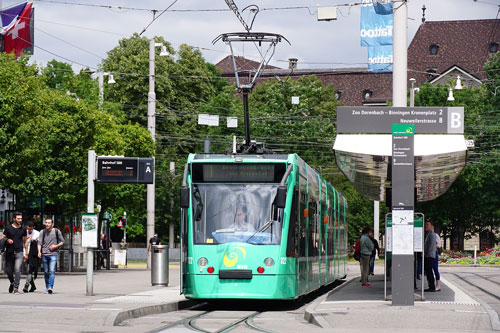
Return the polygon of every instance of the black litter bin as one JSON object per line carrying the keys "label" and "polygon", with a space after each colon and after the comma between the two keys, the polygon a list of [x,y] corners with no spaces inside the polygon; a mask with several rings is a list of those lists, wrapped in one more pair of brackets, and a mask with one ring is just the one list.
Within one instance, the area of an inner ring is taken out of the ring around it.
{"label": "black litter bin", "polygon": [[169,253],[167,245],[153,245],[151,253],[152,253],[151,262],[151,285],[161,285],[166,286],[168,285],[169,277],[168,271],[169,267]]}

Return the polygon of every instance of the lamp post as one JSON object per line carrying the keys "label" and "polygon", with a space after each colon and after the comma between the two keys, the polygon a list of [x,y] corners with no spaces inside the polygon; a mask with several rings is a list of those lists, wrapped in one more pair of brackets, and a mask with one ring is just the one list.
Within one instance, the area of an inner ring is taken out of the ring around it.
{"label": "lamp post", "polygon": [[463,89],[463,85],[462,87],[460,76],[458,74],[456,84],[454,87],[454,88],[449,87],[449,94],[447,100],[447,101],[451,102],[455,100],[453,93],[453,90],[461,90]]}
{"label": "lamp post", "polygon": [[103,100],[104,96],[103,89],[103,82],[104,76],[109,76],[108,83],[108,84],[112,84],[116,83],[114,79],[113,75],[107,72],[99,72],[98,76],[99,96],[99,101],[98,103],[99,109],[102,109]]}
{"label": "lamp post", "polygon": [[417,92],[419,91],[419,87],[415,88],[414,85],[416,81],[414,78],[409,78],[411,86],[410,91],[410,107],[414,107],[415,96],[415,92]]}
{"label": "lamp post", "polygon": [[[155,43],[154,39],[151,38],[149,48],[149,81],[147,125],[154,143],[155,141],[155,109],[156,105],[155,82],[155,47],[161,47],[161,51],[160,56],[165,56],[169,55],[165,46],[161,43]],[[147,242],[155,234],[155,226],[154,222],[155,218],[155,178],[153,175],[153,184],[147,184]],[[147,267],[150,268],[151,264],[151,258],[148,253],[147,262]]]}

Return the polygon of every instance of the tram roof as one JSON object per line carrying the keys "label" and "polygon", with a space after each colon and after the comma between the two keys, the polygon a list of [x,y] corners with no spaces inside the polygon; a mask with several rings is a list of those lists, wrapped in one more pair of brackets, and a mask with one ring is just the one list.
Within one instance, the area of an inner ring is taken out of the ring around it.
{"label": "tram roof", "polygon": [[193,160],[212,160],[216,159],[225,160],[238,158],[251,159],[259,159],[280,160],[288,160],[291,154],[257,154],[253,155],[245,154],[194,154]]}
{"label": "tram roof", "polygon": [[[360,134],[356,135],[338,134],[334,146],[337,165],[354,186],[358,192],[368,199],[376,201],[385,201],[387,189],[393,185],[387,177],[389,158],[392,154],[392,135],[376,135]],[[416,175],[415,185],[417,192],[417,201],[427,201],[435,199],[446,192],[451,185],[458,177],[465,165],[467,149],[465,145],[464,135],[416,135],[414,138],[415,171]]]}

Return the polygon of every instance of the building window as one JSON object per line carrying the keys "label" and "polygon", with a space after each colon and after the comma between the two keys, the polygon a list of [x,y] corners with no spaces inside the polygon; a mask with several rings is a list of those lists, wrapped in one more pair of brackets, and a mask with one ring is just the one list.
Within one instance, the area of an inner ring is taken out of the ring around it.
{"label": "building window", "polygon": [[430,55],[437,55],[439,50],[439,44],[431,44],[429,48]]}
{"label": "building window", "polygon": [[433,74],[437,73],[437,68],[429,68],[425,71],[428,73],[427,76],[427,80],[429,81],[433,79],[433,78],[437,76]]}
{"label": "building window", "polygon": [[490,53],[494,53],[498,52],[499,47],[499,43],[497,42],[494,42],[490,43],[489,47],[489,51]]}
{"label": "building window", "polygon": [[366,100],[372,97],[373,93],[373,90],[371,89],[367,89],[363,91],[363,96],[364,100]]}

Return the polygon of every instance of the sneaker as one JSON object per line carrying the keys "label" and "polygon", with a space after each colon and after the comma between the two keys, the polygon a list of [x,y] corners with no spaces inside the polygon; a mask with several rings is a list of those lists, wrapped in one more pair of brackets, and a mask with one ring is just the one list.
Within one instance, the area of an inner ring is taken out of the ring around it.
{"label": "sneaker", "polygon": [[30,290],[29,288],[29,292],[34,292],[36,289],[35,285],[33,284],[32,283]]}
{"label": "sneaker", "polygon": [[9,293],[13,293],[14,289],[14,285],[12,282],[9,287]]}
{"label": "sneaker", "polygon": [[25,293],[28,293],[29,292],[28,287],[25,286],[23,289],[24,294]]}
{"label": "sneaker", "polygon": [[14,288],[13,294],[18,295],[20,294],[19,290],[16,288],[15,290]]}
{"label": "sneaker", "polygon": [[424,290],[426,292],[434,292],[437,290],[429,288]]}
{"label": "sneaker", "polygon": [[52,294],[53,292],[52,288],[50,288],[47,290],[48,294]]}
{"label": "sneaker", "polygon": [[367,283],[361,285],[364,287],[371,287],[371,284]]}

